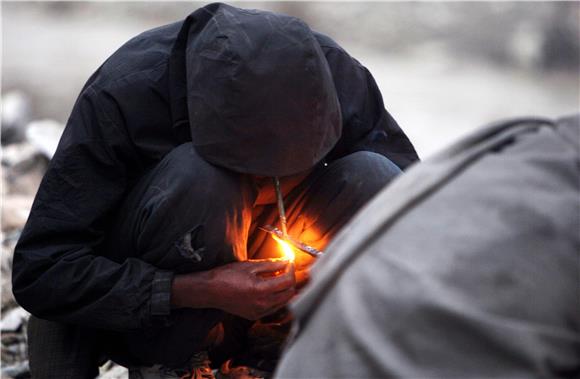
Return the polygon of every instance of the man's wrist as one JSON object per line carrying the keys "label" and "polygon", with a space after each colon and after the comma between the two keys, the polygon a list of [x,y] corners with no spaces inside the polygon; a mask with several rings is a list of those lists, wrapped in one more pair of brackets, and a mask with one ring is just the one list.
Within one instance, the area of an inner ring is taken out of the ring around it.
{"label": "man's wrist", "polygon": [[175,275],[171,288],[171,306],[174,308],[211,308],[213,304],[212,303],[211,286],[212,286],[211,276],[208,271],[187,274]]}

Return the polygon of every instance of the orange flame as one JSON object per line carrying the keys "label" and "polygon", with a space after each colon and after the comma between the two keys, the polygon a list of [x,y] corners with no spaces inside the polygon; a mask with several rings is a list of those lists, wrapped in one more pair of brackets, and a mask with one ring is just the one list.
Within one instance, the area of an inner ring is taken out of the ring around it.
{"label": "orange flame", "polygon": [[283,255],[283,259],[288,261],[293,262],[295,258],[295,254],[294,250],[290,244],[274,235],[272,235],[272,236],[277,242],[281,250]]}

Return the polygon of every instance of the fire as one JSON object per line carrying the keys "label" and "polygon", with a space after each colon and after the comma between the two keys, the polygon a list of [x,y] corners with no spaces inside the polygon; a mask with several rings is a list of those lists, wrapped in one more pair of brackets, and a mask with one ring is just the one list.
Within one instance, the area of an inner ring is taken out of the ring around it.
{"label": "fire", "polygon": [[292,262],[295,258],[295,254],[294,250],[290,245],[289,243],[281,239],[274,235],[271,236],[277,241],[277,242],[281,250],[282,250],[283,258],[284,259]]}

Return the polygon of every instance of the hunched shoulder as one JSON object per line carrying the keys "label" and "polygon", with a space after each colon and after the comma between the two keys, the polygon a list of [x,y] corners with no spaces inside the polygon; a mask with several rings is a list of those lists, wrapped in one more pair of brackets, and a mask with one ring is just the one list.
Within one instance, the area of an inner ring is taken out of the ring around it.
{"label": "hunched shoulder", "polygon": [[338,43],[328,36],[322,33],[312,30],[313,34],[317,40],[323,51],[328,60],[329,54],[334,52],[338,54],[342,60],[350,60],[354,66],[361,69],[365,69],[365,67],[342,48]]}
{"label": "hunched shoulder", "polygon": [[98,81],[101,87],[105,87],[110,84],[133,75],[153,70],[161,66],[166,64],[171,53],[175,40],[183,22],[179,21],[174,23],[148,30],[132,38],[124,44],[109,57],[101,66],[98,73]]}

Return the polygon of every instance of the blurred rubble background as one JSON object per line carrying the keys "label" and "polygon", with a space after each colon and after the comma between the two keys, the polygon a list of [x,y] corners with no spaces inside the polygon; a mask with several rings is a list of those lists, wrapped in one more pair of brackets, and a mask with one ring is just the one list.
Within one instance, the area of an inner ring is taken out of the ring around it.
{"label": "blurred rubble background", "polygon": [[[241,7],[267,9],[294,15],[304,19],[311,27],[332,37],[372,72],[382,92],[386,107],[409,135],[423,158],[483,124],[499,119],[524,115],[557,116],[577,112],[579,107],[580,19],[580,3],[575,2],[264,2],[236,3]],[[124,42],[144,30],[182,19],[204,2],[2,2],[2,167],[1,346],[2,378],[29,378],[25,338],[28,313],[16,305],[11,292],[10,272],[13,249],[28,215],[35,193],[81,87],[93,71]],[[102,370],[101,378],[125,378],[127,370],[109,363]]]}

